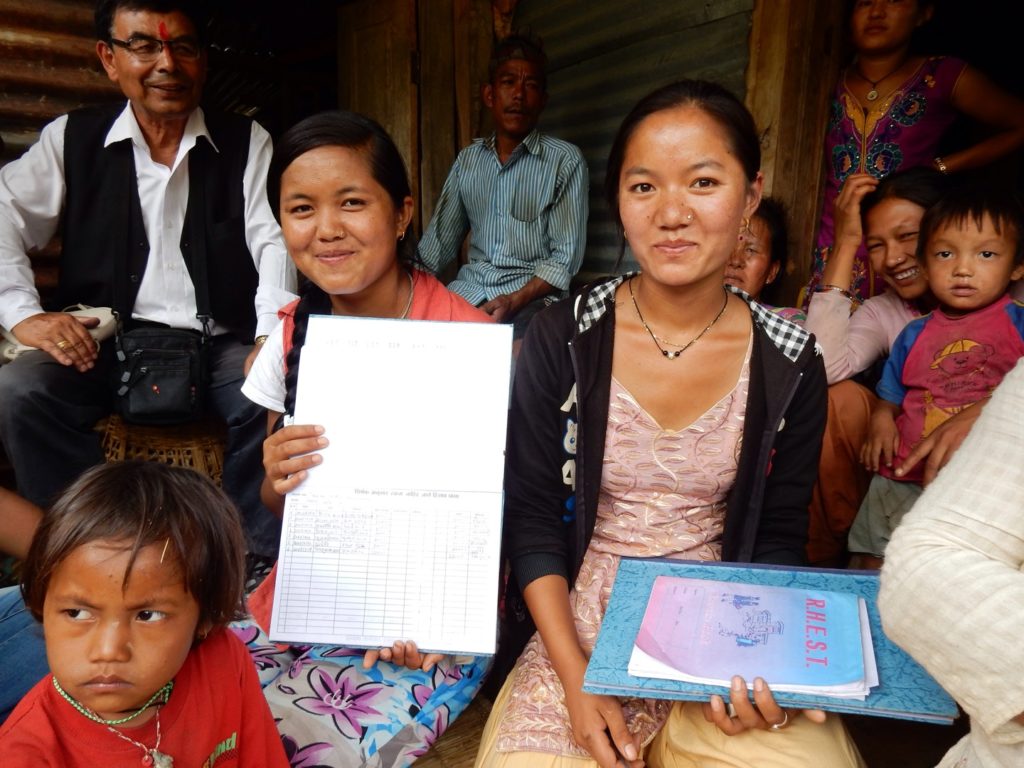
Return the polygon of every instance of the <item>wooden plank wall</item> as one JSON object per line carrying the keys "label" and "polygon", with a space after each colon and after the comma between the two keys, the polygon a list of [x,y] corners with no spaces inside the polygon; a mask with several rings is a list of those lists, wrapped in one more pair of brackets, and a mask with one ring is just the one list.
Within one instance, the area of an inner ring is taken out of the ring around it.
{"label": "wooden plank wall", "polygon": [[[541,119],[541,128],[580,146],[590,170],[590,213],[587,248],[580,279],[613,271],[619,251],[619,237],[604,201],[603,188],[607,153],[621,120],[637,100],[656,87],[688,76],[715,80],[742,97],[748,57],[748,37],[755,0],[641,0],[627,4],[611,0],[521,0],[514,22],[543,38],[549,59],[549,104]],[[631,268],[629,254],[623,268]]]}
{"label": "wooden plank wall", "polygon": [[765,176],[765,194],[774,196],[785,205],[789,214],[790,256],[781,294],[789,304],[795,303],[799,292],[807,282],[816,227],[820,216],[824,156],[823,144],[832,87],[837,78],[842,54],[843,8],[840,3],[822,3],[817,0],[759,0],[755,5],[750,42],[750,61],[746,77],[747,104],[762,132],[762,170]]}

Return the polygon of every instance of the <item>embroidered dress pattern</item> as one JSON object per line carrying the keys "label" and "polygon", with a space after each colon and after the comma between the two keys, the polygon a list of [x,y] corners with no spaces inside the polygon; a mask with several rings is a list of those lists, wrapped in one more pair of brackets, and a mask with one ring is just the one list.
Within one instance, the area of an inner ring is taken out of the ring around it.
{"label": "embroidered dress pattern", "polygon": [[[825,145],[826,184],[808,294],[819,284],[824,267],[833,245],[835,201],[844,181],[851,173],[864,172],[880,179],[900,170],[932,164],[940,139],[958,115],[951,102],[954,86],[966,66],[962,60],[948,57],[933,57],[925,60],[898,88],[863,106],[846,86],[848,73],[840,76],[833,99]],[[863,245],[856,256],[851,291],[863,300],[884,290],[884,283],[871,272]]]}

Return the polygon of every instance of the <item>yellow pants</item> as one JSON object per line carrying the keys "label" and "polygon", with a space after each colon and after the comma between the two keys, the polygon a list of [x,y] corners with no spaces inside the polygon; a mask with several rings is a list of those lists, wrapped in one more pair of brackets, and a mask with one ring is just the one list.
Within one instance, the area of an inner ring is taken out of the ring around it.
{"label": "yellow pants", "polygon": [[[668,720],[644,754],[648,768],[864,768],[863,760],[838,717],[830,714],[825,724],[819,725],[799,715],[791,717],[790,724],[781,731],[749,731],[730,737],[703,718],[700,702],[679,702],[673,708]],[[597,765],[594,760],[537,752],[496,752],[497,730],[510,696],[511,675],[498,695],[483,733],[474,768],[590,768]]]}

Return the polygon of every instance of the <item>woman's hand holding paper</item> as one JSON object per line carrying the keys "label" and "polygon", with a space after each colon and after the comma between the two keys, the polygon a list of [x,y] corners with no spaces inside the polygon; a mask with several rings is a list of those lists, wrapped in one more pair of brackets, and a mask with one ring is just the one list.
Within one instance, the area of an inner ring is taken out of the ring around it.
{"label": "woman's hand holding paper", "polygon": [[[702,704],[705,721],[715,724],[724,734],[735,735],[751,729],[772,730],[782,730],[801,710],[786,710],[777,704],[766,682],[761,677],[754,680],[754,702],[750,701],[746,684],[742,677],[737,676],[732,678],[729,699],[735,713],[732,718],[722,697],[717,695],[711,697],[710,702]],[[820,710],[802,710],[802,714],[814,722],[821,723],[825,721],[826,713]]]}

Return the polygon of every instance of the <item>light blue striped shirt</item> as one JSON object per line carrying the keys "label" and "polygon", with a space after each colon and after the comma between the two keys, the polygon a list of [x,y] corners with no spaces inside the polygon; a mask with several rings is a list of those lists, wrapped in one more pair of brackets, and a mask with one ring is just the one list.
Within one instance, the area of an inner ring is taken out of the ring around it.
{"label": "light blue striped shirt", "polygon": [[460,152],[446,180],[432,219],[417,248],[421,260],[435,274],[456,258],[466,233],[470,231],[469,260],[448,287],[475,305],[521,289],[534,275],[564,292],[580,266],[585,248],[589,179],[585,160],[576,145],[534,131],[514,150],[507,163],[502,166],[495,149],[495,137],[477,140]]}

